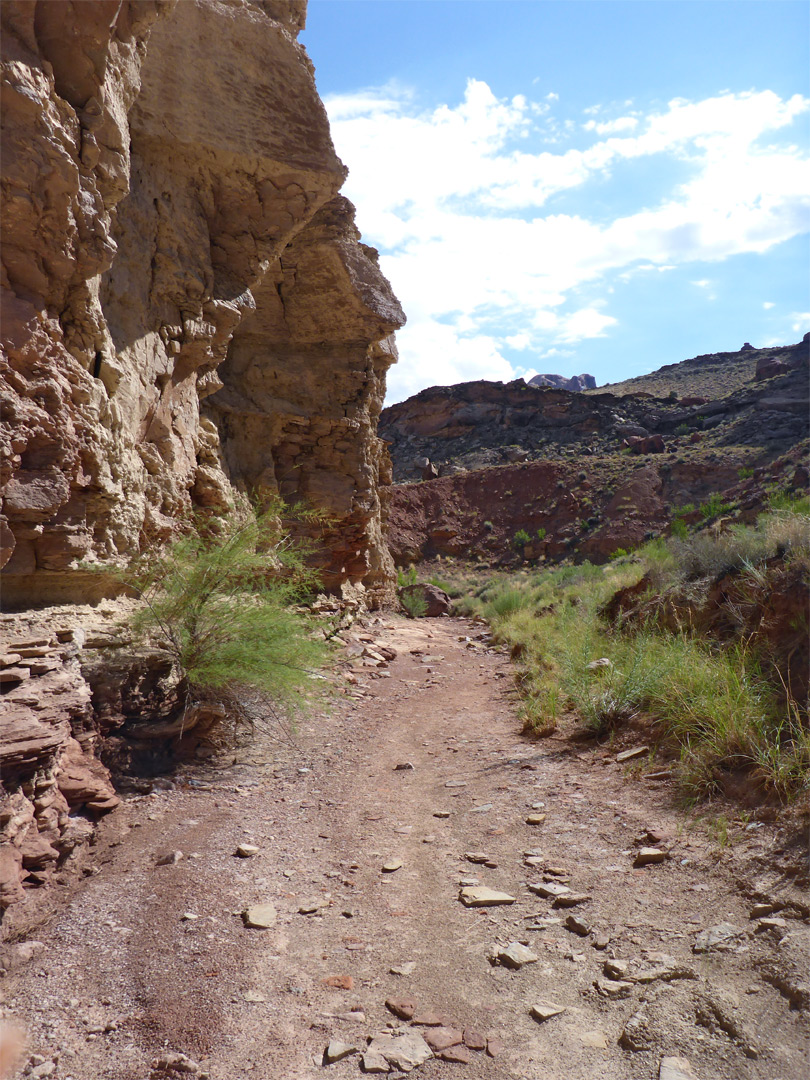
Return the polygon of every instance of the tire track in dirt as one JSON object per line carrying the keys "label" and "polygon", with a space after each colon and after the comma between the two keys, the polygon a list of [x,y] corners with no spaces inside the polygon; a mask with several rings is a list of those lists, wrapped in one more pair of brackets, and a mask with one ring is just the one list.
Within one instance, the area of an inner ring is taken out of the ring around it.
{"label": "tire track in dirt", "polygon": [[[702,1080],[793,1080],[804,1074],[808,1044],[807,1017],[755,974],[755,963],[783,949],[771,931],[753,934],[747,902],[711,843],[682,831],[668,791],[628,779],[610,750],[558,739],[535,743],[522,738],[513,710],[507,658],[469,639],[481,628],[459,620],[377,620],[367,629],[399,652],[387,678],[369,679],[362,696],[305,721],[293,749],[267,740],[252,751],[253,763],[189,774],[196,783],[127,802],[104,826],[88,876],[38,936],[44,947],[32,963],[5,981],[6,1013],[28,1018],[34,1051],[56,1064],[56,1080],[147,1080],[152,1060],[166,1050],[188,1054],[213,1079],[306,1080],[360,1076],[357,1055],[323,1068],[320,1057],[332,1037],[364,1047],[366,1037],[400,1024],[385,1007],[386,998],[407,998],[453,1022],[502,1040],[505,1049],[495,1058],[473,1051],[468,1065],[428,1060],[413,1075],[498,1080],[617,1080],[657,1077],[662,1056],[684,1055]],[[667,967],[660,954],[697,976],[630,984],[626,997],[604,998],[594,988],[607,959]],[[470,877],[517,898],[509,907],[468,910],[458,902],[460,882]],[[697,933],[725,920],[741,929],[733,951],[699,956],[691,951]],[[557,866],[549,877],[593,898],[568,911],[527,890]],[[659,833],[670,857],[662,865],[633,869],[637,841],[647,828]],[[492,948],[523,940],[540,958],[519,971],[490,963]],[[238,913],[248,904],[270,901],[278,911],[277,924],[265,931],[244,928]],[[540,1025],[528,1012],[539,998],[558,1002],[567,1012]],[[607,941],[603,949],[564,926],[570,910]],[[792,949],[807,949],[807,922],[786,919]],[[234,858],[235,847],[247,841],[260,848],[255,858]],[[155,866],[160,856],[175,849],[184,855],[175,865]],[[467,852],[487,855],[490,867],[465,860]],[[526,866],[524,852],[542,851],[538,866]],[[525,824],[532,812],[548,815],[539,827]],[[401,869],[383,873],[389,859],[401,861]],[[413,963],[405,977],[390,971]]]}

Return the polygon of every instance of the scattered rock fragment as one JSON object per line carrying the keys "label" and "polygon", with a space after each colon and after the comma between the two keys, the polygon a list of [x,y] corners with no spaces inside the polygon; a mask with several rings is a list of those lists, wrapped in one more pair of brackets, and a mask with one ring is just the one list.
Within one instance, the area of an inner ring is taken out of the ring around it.
{"label": "scattered rock fragment", "polygon": [[591,1030],[580,1033],[580,1040],[583,1046],[596,1049],[607,1049],[608,1045],[608,1039],[605,1033],[600,1030]]}
{"label": "scattered rock fragment", "polygon": [[389,1069],[380,1067],[380,1061],[408,1073],[433,1056],[430,1048],[420,1034],[414,1031],[407,1031],[398,1035],[392,1035],[381,1033],[374,1036],[363,1057],[363,1069],[367,1072],[381,1072]]}
{"label": "scattered rock fragment", "polygon": [[517,942],[511,942],[508,947],[497,950],[495,955],[498,962],[502,965],[511,969],[518,970],[524,966],[538,961],[539,957],[527,947]]}
{"label": "scattered rock fragment", "polygon": [[337,1040],[331,1040],[324,1051],[324,1064],[329,1065],[333,1064],[350,1056],[358,1052],[358,1048],[354,1045]]}
{"label": "scattered rock fragment", "polygon": [[410,961],[399,965],[395,965],[389,968],[389,972],[392,974],[403,977],[409,976],[415,970],[416,962]]}
{"label": "scattered rock fragment", "polygon": [[156,866],[162,866],[175,865],[183,859],[183,853],[179,849],[165,854],[158,858],[156,862]]}
{"label": "scattered rock fragment", "polygon": [[237,846],[235,853],[237,857],[245,859],[255,857],[259,852],[259,847],[251,844],[241,844]]}
{"label": "scattered rock fragment", "polygon": [[424,1040],[433,1051],[437,1053],[462,1043],[463,1039],[463,1034],[461,1030],[443,1026],[429,1028],[424,1035]]}
{"label": "scattered rock fragment", "polygon": [[277,911],[273,903],[265,903],[250,906],[242,912],[242,916],[245,926],[252,928],[265,929],[273,927],[276,923],[277,919]]}
{"label": "scattered rock fragment", "polygon": [[317,914],[328,908],[330,902],[327,897],[314,897],[304,900],[299,906],[297,911],[301,914],[308,915]]}
{"label": "scattered rock fragment", "polygon": [[487,1039],[486,1051],[488,1056],[494,1058],[500,1055],[504,1051],[505,1047],[503,1040],[493,1037]]}
{"label": "scattered rock fragment", "polygon": [[474,864],[485,864],[490,861],[490,856],[484,852],[468,852],[464,854],[466,860]]}
{"label": "scattered rock fragment", "polygon": [[618,981],[598,979],[593,983],[599,995],[610,1000],[616,1000],[628,998],[632,992],[633,984],[627,981],[619,980]]}
{"label": "scattered rock fragment", "polygon": [[528,815],[525,820],[527,825],[536,826],[543,824],[546,820],[547,816],[545,813],[533,813]]}
{"label": "scattered rock fragment", "polygon": [[532,1005],[530,1009],[530,1015],[539,1022],[545,1022],[565,1012],[567,1008],[545,1000],[541,1000]]}
{"label": "scattered rock fragment", "polygon": [[321,980],[322,985],[332,988],[351,991],[354,987],[354,980],[352,976],[346,975],[335,975],[326,977]]}
{"label": "scattered rock fragment", "polygon": [[558,908],[564,908],[573,907],[583,903],[589,902],[592,898],[591,894],[583,893],[567,892],[556,897],[554,901],[553,907]]}
{"label": "scattered rock fragment", "polygon": [[410,771],[414,770],[414,765],[410,762],[403,762],[396,765],[395,764],[394,771]]}
{"label": "scattered rock fragment", "polygon": [[386,1008],[398,1018],[404,1020],[409,1021],[413,1018],[416,1008],[416,1004],[414,1000],[409,998],[402,999],[396,998],[390,998],[385,1001]]}
{"label": "scattered rock fragment", "polygon": [[453,1027],[453,1022],[445,1015],[434,1011],[428,1010],[428,1011],[417,1013],[412,1017],[412,1023],[417,1026],[432,1027],[436,1028],[441,1027]]}
{"label": "scattered rock fragment", "polygon": [[462,1045],[455,1045],[438,1052],[436,1055],[439,1059],[454,1063],[470,1064],[472,1060],[472,1056],[468,1048]]}
{"label": "scattered rock fragment", "polygon": [[555,900],[571,893],[570,887],[554,882],[541,882],[539,883],[531,883],[527,886],[530,891],[542,897]]}
{"label": "scattered rock fragment", "polygon": [[389,874],[395,872],[401,868],[403,864],[401,860],[394,858],[384,863],[381,869],[383,873]]}
{"label": "scattered rock fragment", "polygon": [[590,926],[582,919],[576,915],[572,914],[566,917],[564,924],[568,930],[582,937],[587,937],[591,932]]}
{"label": "scattered rock fragment", "polygon": [[487,1046],[487,1038],[482,1034],[472,1029],[465,1029],[463,1035],[463,1041],[465,1046],[475,1051],[484,1051]]}
{"label": "scattered rock fragment", "polygon": [[659,1067],[659,1080],[698,1080],[694,1072],[688,1059],[670,1056],[662,1058]]}
{"label": "scattered rock fragment", "polygon": [[734,948],[734,941],[743,934],[742,930],[733,924],[724,921],[700,932],[697,936],[693,945],[693,953],[705,953],[713,950],[726,951]]}
{"label": "scattered rock fragment", "polygon": [[483,886],[469,886],[461,888],[459,899],[466,907],[477,907],[507,905],[514,903],[516,898],[506,893]]}
{"label": "scattered rock fragment", "polygon": [[621,752],[616,755],[616,762],[621,763],[632,760],[649,752],[649,747],[645,745],[641,745]]}
{"label": "scattered rock fragment", "polygon": [[655,847],[642,847],[637,853],[633,863],[634,867],[642,867],[647,865],[661,863],[665,861],[667,857],[667,853]]}
{"label": "scattered rock fragment", "polygon": [[628,975],[630,966],[628,961],[613,958],[609,958],[604,962],[603,970],[606,976],[611,979],[618,980],[625,979]]}
{"label": "scattered rock fragment", "polygon": [[432,817],[439,819],[446,819],[451,816],[450,812],[445,810],[438,810],[433,812]]}
{"label": "scattered rock fragment", "polygon": [[183,1053],[166,1053],[153,1060],[151,1065],[153,1077],[157,1080],[157,1077],[191,1075],[196,1075],[200,1073],[201,1069],[198,1063]]}
{"label": "scattered rock fragment", "polygon": [[650,1048],[652,1041],[652,1036],[648,1024],[648,1019],[643,1010],[639,1010],[628,1019],[620,1036],[619,1043],[623,1048],[635,1052],[640,1052]]}

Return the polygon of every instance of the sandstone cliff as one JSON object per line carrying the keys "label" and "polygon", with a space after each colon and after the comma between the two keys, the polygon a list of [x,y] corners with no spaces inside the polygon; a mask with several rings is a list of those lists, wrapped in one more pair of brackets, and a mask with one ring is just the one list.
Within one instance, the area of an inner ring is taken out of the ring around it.
{"label": "sandstone cliff", "polygon": [[387,479],[387,455],[375,432],[388,366],[397,358],[392,334],[405,318],[377,264],[375,252],[360,243],[351,205],[338,194],[346,172],[334,150],[309,59],[295,38],[306,17],[304,0],[97,0],[92,3],[3,0],[3,201],[0,479],[4,485],[0,537],[3,604],[8,612],[51,606],[46,616],[3,621],[5,710],[0,739],[5,784],[16,793],[0,816],[5,855],[23,874],[4,876],[13,899],[19,895],[19,876],[43,873],[70,845],[69,806],[100,813],[115,796],[93,761],[94,715],[84,631],[68,605],[94,603],[116,591],[113,576],[89,572],[86,564],[120,565],[153,540],[168,539],[188,513],[202,507],[227,515],[237,492],[257,497],[276,493],[326,509],[331,519],[322,569],[332,592],[363,590],[373,606],[389,589],[393,566],[384,544],[378,483]]}

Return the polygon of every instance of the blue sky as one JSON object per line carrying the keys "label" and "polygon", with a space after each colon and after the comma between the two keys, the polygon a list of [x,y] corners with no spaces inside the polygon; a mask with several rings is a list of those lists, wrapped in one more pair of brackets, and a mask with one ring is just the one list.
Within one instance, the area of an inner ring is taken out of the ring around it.
{"label": "blue sky", "polygon": [[314,63],[338,152],[351,171],[343,192],[355,203],[364,240],[374,245],[410,320],[398,336],[400,362],[389,372],[389,405],[427,386],[482,378],[504,380],[545,372],[594,374],[600,386],[702,353],[797,341],[810,327],[807,238],[810,231],[810,94],[807,89],[810,5],[792,0],[635,0],[310,0],[307,27],[300,37]]}

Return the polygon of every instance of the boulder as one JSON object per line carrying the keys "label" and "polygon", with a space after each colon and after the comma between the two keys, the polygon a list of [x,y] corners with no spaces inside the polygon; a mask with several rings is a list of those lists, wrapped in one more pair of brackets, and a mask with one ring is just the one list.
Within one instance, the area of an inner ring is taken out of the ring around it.
{"label": "boulder", "polygon": [[427,583],[417,583],[400,588],[399,593],[400,597],[415,598],[421,598],[427,606],[424,613],[425,617],[434,617],[449,614],[451,606],[451,599],[446,592],[437,586]]}

